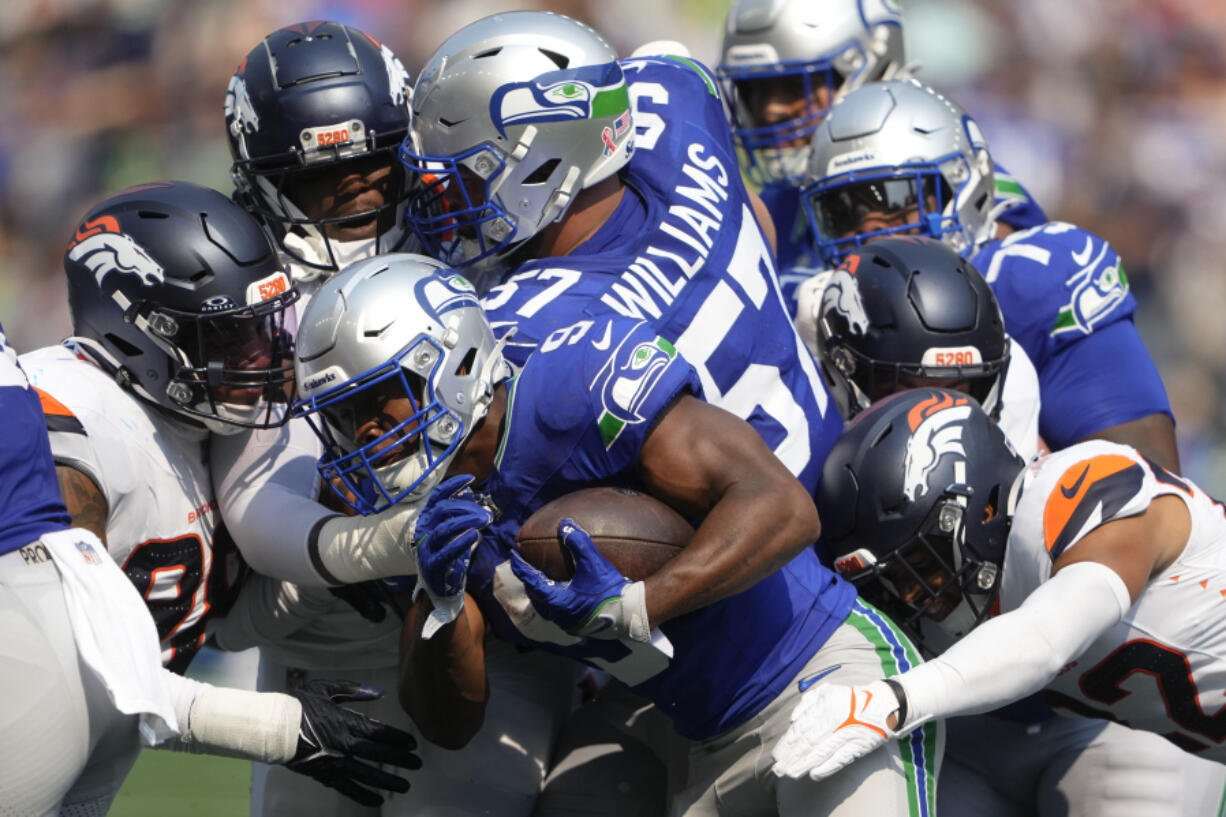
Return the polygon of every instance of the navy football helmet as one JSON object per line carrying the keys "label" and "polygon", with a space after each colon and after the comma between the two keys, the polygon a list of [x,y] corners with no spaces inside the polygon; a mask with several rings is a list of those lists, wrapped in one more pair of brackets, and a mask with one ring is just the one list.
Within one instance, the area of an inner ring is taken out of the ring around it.
{"label": "navy football helmet", "polygon": [[874,241],[850,253],[832,276],[823,293],[817,316],[817,352],[826,382],[844,419],[849,419],[879,398],[905,388],[939,385],[971,394],[994,420],[1000,419],[1003,385],[1010,358],[1010,344],[995,294],[974,267],[950,248],[934,240],[917,237],[894,237]]}
{"label": "navy football helmet", "polygon": [[[313,270],[334,271],[352,260],[400,248],[406,235],[402,215],[408,187],[395,154],[408,129],[411,91],[408,74],[391,50],[361,31],[339,23],[316,21],[287,26],[270,34],[246,56],[229,82],[225,104],[225,120],[233,160],[232,175],[242,202],[265,223],[284,252],[295,262]],[[325,197],[333,198],[333,208],[325,215],[318,203]],[[347,172],[367,182],[349,181]]]}
{"label": "navy football helmet", "polygon": [[881,606],[931,649],[934,631],[957,639],[988,615],[999,593],[1001,566],[1025,466],[994,421],[966,394],[938,389],[912,389],[879,400],[850,422],[826,459],[816,499],[823,526],[822,541],[837,571],[853,582],[864,597]]}
{"label": "navy football helmet", "polygon": [[230,434],[247,427],[272,427],[284,421],[293,383],[294,302],[298,296],[265,232],[243,209],[218,191],[182,182],[160,182],[131,188],[106,199],[86,213],[64,256],[75,342],[139,398],[217,433]]}

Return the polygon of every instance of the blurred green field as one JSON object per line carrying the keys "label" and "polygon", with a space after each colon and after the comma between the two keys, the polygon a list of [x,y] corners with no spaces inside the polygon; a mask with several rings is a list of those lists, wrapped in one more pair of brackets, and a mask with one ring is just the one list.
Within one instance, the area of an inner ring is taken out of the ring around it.
{"label": "blurred green field", "polygon": [[109,812],[112,817],[165,817],[171,815],[186,817],[234,817],[249,814],[250,763],[242,760],[160,751],[144,750]]}

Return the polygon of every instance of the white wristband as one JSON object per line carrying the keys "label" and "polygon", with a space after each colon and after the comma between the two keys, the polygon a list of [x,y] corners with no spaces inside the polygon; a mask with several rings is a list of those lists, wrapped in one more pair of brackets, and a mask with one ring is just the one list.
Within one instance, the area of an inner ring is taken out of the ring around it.
{"label": "white wristband", "polygon": [[347,584],[393,576],[416,575],[417,569],[411,550],[415,523],[419,513],[419,503],[402,502],[380,513],[367,516],[333,516],[322,520],[311,534],[309,548],[312,563],[323,578],[333,584]]}
{"label": "white wristband", "polygon": [[641,581],[626,584],[622,589],[622,610],[629,639],[643,643],[649,643],[651,639],[651,629],[648,619],[645,596],[645,584]]}
{"label": "white wristband", "polygon": [[292,760],[297,750],[302,717],[301,704],[295,697],[280,693],[262,693],[208,685],[181,679],[191,684],[183,686],[177,709],[187,708],[186,714],[180,714],[180,726],[185,728],[177,740],[172,739],[160,744],[157,748],[234,757],[273,764],[283,764]]}

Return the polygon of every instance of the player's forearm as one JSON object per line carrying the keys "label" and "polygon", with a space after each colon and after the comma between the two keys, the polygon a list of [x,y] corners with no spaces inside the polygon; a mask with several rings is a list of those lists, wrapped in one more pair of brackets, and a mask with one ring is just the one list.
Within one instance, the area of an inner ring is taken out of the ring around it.
{"label": "player's forearm", "polygon": [[301,704],[293,697],[279,693],[263,693],[214,686],[197,682],[165,671],[165,679],[174,700],[181,735],[158,744],[155,748],[177,751],[218,755],[282,765],[292,760],[297,750],[302,712]]}
{"label": "player's forearm", "polygon": [[1082,653],[1100,635],[1123,617],[1132,602],[1122,579],[1106,566],[1090,561],[1067,566],[1033,592],[1018,609],[986,621],[946,651],[943,655],[892,679],[902,685],[907,700],[907,719],[902,728],[911,729],[929,720],[988,711],[1020,699],[1045,687],[1069,661]]}
{"label": "player's forearm", "polygon": [[801,484],[790,477],[786,479],[765,478],[759,479],[747,478],[731,486],[705,517],[690,543],[681,553],[645,582],[648,618],[652,626],[743,591],[781,567],[814,542],[821,531],[815,506]]}
{"label": "player's forearm", "polygon": [[471,596],[466,596],[464,606],[455,621],[442,627],[428,640],[421,638],[421,631],[430,609],[429,598],[423,593],[406,616],[402,632],[399,685],[398,691],[401,704],[426,739],[445,748],[458,749],[466,745],[482,726],[489,691],[484,658],[484,621]]}

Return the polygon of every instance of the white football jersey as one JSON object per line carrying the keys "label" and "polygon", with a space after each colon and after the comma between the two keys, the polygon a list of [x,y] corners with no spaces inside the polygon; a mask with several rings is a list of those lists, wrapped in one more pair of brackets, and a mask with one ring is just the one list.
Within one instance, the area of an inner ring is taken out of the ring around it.
{"label": "white football jersey", "polygon": [[210,616],[224,613],[233,599],[246,568],[220,520],[207,465],[207,434],[149,409],[100,368],[66,346],[52,346],[23,355],[20,359],[42,401],[56,464],[69,465],[89,475],[99,487],[108,505],[106,535],[109,552],[145,599],[157,625],[164,665],[181,673],[205,640],[205,625]]}
{"label": "white football jersey", "polygon": [[1153,577],[1121,622],[1103,634],[1047,686],[1052,702],[1085,716],[1103,717],[1164,735],[1182,747],[1219,761],[1226,760],[1226,577],[1226,508],[1192,484],[1147,461],[1135,449],[1103,441],[1089,441],[1072,446],[1037,460],[1028,470],[1006,550],[1000,599],[1002,612],[1013,610],[1051,574],[1052,563],[1095,528],[1109,521],[1143,513],[1156,496],[1175,495],[1185,502],[1191,515],[1191,533],[1184,551],[1164,572]]}

